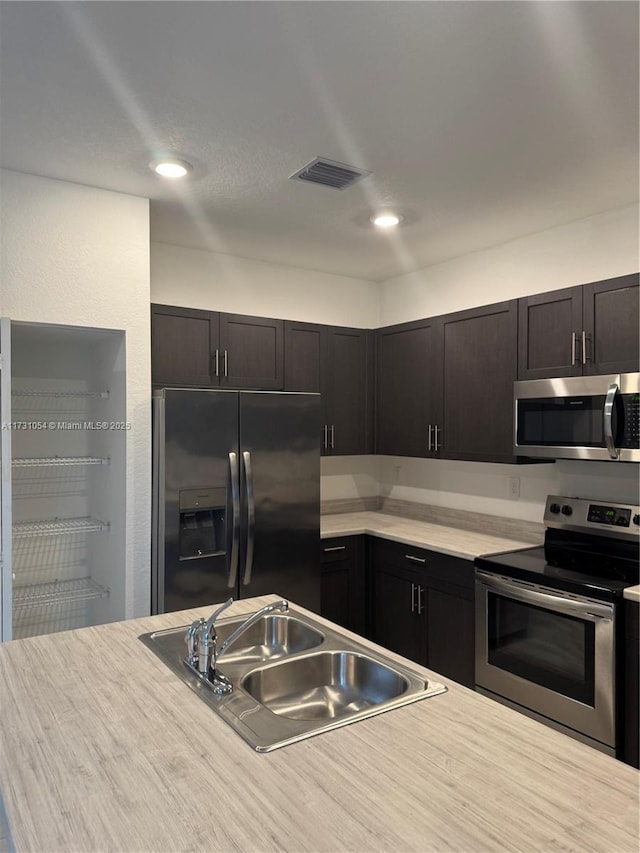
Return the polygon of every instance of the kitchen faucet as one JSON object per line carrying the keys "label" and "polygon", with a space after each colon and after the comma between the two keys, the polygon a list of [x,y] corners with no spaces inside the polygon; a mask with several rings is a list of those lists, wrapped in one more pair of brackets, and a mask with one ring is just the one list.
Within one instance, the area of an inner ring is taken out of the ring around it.
{"label": "kitchen faucet", "polygon": [[284,599],[265,606],[258,611],[252,614],[230,634],[228,638],[218,647],[215,623],[220,614],[234,602],[232,596],[213,612],[207,620],[203,618],[194,621],[187,631],[185,638],[188,651],[184,662],[214,689],[217,694],[226,694],[232,691],[232,684],[226,677],[217,671],[217,663],[220,658],[239,637],[265,614],[278,610],[285,612],[289,609],[288,602]]}

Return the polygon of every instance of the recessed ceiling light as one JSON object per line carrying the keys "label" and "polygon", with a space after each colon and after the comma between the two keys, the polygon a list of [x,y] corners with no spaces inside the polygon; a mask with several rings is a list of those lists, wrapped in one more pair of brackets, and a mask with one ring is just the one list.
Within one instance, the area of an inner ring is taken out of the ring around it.
{"label": "recessed ceiling light", "polygon": [[377,227],[383,229],[391,229],[400,224],[403,218],[401,215],[389,212],[385,212],[372,216],[370,221]]}
{"label": "recessed ceiling light", "polygon": [[192,170],[192,166],[184,160],[173,158],[161,158],[153,161],[149,164],[150,168],[159,175],[166,178],[175,179],[181,178],[185,176]]}

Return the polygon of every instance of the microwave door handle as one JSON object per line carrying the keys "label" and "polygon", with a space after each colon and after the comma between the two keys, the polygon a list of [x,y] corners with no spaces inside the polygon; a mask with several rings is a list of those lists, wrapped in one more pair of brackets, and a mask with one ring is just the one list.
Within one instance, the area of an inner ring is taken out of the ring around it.
{"label": "microwave door handle", "polygon": [[613,411],[616,395],[620,389],[616,383],[609,384],[609,387],[606,396],[603,411],[603,431],[605,444],[608,452],[611,459],[618,459],[618,449],[615,445],[612,426]]}

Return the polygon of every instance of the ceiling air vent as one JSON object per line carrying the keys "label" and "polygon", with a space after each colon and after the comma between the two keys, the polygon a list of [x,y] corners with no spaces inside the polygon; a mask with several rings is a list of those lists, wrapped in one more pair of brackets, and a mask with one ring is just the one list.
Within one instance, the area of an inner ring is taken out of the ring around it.
{"label": "ceiling air vent", "polygon": [[324,158],[318,157],[290,176],[291,179],[310,183],[318,184],[341,190],[352,185],[361,179],[370,175],[370,171],[360,169],[356,167]]}

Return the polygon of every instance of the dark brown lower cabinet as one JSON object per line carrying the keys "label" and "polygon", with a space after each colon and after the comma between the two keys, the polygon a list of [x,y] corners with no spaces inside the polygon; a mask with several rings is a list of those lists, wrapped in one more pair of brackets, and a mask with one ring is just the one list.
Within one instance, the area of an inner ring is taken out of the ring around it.
{"label": "dark brown lower cabinet", "polygon": [[363,536],[354,536],[327,539],[321,540],[321,616],[361,635],[366,634],[366,589],[365,544]]}
{"label": "dark brown lower cabinet", "polygon": [[419,571],[398,566],[392,561],[385,559],[385,554],[380,552],[374,544],[374,560],[372,576],[373,584],[373,640],[383,646],[407,658],[423,665],[427,665],[427,635],[425,627],[424,602],[424,591],[420,584],[422,576]]}
{"label": "dark brown lower cabinet", "polygon": [[474,594],[473,585],[469,590],[465,587],[447,587],[443,584],[443,588],[432,586],[428,587],[427,598],[427,627],[428,665],[430,669],[447,676],[468,687],[474,688],[475,679],[474,630]]}
{"label": "dark brown lower cabinet", "polygon": [[639,730],[640,726],[639,709],[639,687],[640,651],[640,604],[634,601],[624,600],[624,611],[625,633],[623,699],[624,706],[623,715],[624,737],[622,758],[627,763],[639,769]]}
{"label": "dark brown lower cabinet", "polygon": [[474,575],[472,562],[386,540],[374,539],[372,546],[371,580],[372,584],[372,640],[468,687],[474,688]]}

